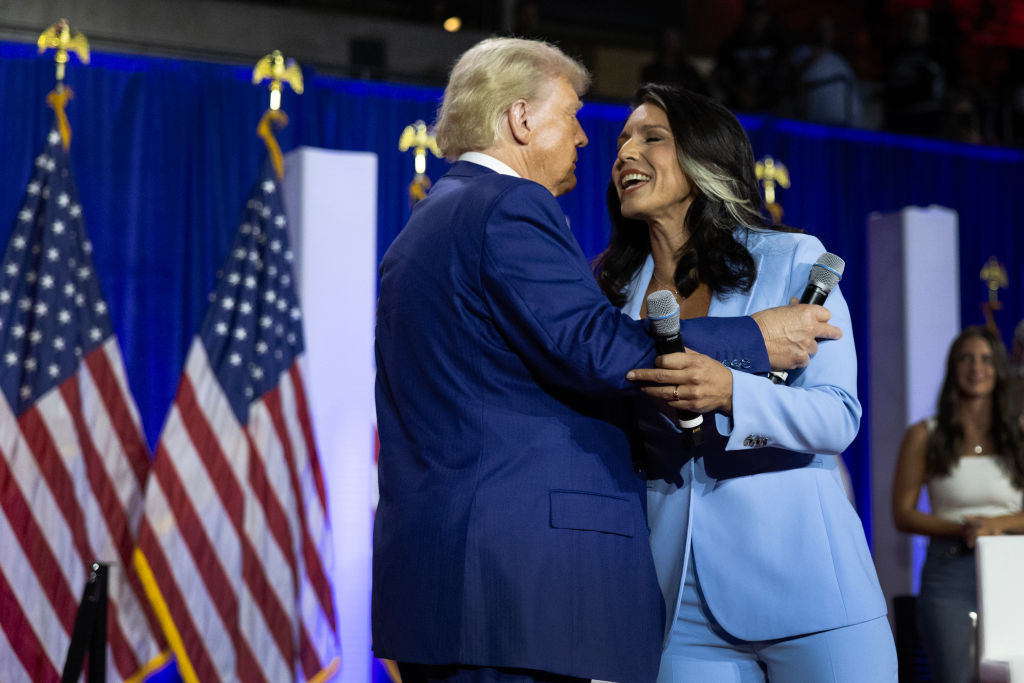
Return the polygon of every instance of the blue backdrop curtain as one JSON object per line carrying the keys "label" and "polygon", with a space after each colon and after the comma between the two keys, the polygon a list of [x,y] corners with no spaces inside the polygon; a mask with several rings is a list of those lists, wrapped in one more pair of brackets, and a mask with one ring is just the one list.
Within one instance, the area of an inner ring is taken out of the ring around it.
{"label": "blue backdrop curtain", "polygon": [[[248,189],[257,176],[264,151],[254,129],[268,101],[266,88],[250,84],[251,68],[182,60],[94,53],[91,66],[70,65],[67,81],[76,94],[67,111],[73,130],[71,156],[99,276],[106,294],[148,440],[154,444],[172,399],[188,346],[204,314],[217,270],[226,257]],[[788,165],[794,188],[781,193],[785,221],[817,235],[848,263],[842,286],[850,302],[862,369],[869,354],[888,350],[867,348],[866,217],[872,212],[894,212],[908,205],[942,205],[959,211],[963,323],[982,322],[978,306],[987,293],[977,273],[991,254],[1006,263],[1011,285],[999,320],[1007,340],[1021,311],[1022,249],[1017,233],[1016,192],[1024,187],[1024,152],[985,148],[752,116],[742,118],[758,156],[770,154]],[[431,122],[441,94],[440,89],[347,80],[306,71],[306,94],[284,93],[283,106],[292,123],[278,135],[285,152],[300,145],[374,152],[379,157],[378,259],[404,224],[410,211],[407,188],[413,177],[412,154],[397,151],[401,129],[419,118]],[[54,78],[53,59],[36,56],[35,46],[0,42],[0,151],[0,239],[6,240],[35,155],[40,151],[53,114],[43,105]],[[629,110],[625,105],[589,102],[580,115],[591,144],[580,153],[578,189],[560,200],[586,255],[593,257],[605,245],[609,228],[603,201],[617,136]],[[846,454],[860,514],[870,531],[869,417],[867,373],[862,371],[859,390],[866,411],[859,437]],[[436,180],[448,164],[430,157],[426,173]]]}

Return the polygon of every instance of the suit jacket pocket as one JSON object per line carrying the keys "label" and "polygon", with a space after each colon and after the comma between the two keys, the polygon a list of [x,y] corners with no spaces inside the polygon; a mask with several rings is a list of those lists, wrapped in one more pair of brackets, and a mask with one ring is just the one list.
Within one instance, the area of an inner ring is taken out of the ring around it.
{"label": "suit jacket pocket", "polygon": [[724,480],[753,475],[801,469],[811,466],[815,460],[815,455],[770,447],[752,449],[748,451],[726,451],[710,453],[704,457],[705,470],[710,477],[719,480]]}
{"label": "suit jacket pocket", "polygon": [[603,532],[629,537],[634,536],[635,512],[629,498],[582,491],[552,490],[550,494],[551,508],[551,526],[555,528]]}

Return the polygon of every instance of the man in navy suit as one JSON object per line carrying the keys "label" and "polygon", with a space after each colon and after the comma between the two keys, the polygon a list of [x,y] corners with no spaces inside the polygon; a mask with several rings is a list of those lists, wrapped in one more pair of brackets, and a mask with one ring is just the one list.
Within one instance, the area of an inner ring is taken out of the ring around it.
{"label": "man in navy suit", "polygon": [[[589,77],[585,69],[550,44],[500,37],[483,41],[462,56],[452,71],[437,124],[437,143],[454,165],[418,206],[382,261],[376,340],[380,502],[375,517],[372,602],[373,645],[376,656],[397,660],[404,682],[493,683],[602,679],[624,683],[652,682],[657,675],[665,610],[651,557],[644,508],[645,485],[631,467],[631,413],[623,404],[635,389],[625,378],[629,369],[654,366],[655,349],[645,327],[620,313],[601,293],[554,197],[574,188],[576,151],[588,141],[576,118]],[[689,346],[751,372],[806,364],[818,338],[838,338],[839,330],[827,324],[828,312],[818,306],[790,305],[746,317],[684,320],[682,332]]]}

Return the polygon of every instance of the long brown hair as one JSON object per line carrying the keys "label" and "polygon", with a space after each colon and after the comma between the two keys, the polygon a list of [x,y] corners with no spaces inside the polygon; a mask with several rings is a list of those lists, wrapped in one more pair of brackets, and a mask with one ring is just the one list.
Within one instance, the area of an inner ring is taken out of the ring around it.
{"label": "long brown hair", "polygon": [[[674,138],[681,168],[697,192],[685,220],[691,236],[681,254],[673,279],[680,295],[687,296],[701,283],[708,285],[712,292],[749,291],[756,277],[756,265],[748,249],[734,234],[738,227],[773,228],[764,216],[752,149],[747,134],[733,114],[713,100],[679,87],[663,84],[645,84],[635,93],[635,105],[651,104],[665,111]],[[624,289],[651,251],[647,226],[643,221],[626,219],[621,215],[620,200],[611,183],[605,195],[613,228],[609,245],[594,261],[598,284],[609,299],[618,306],[625,302]]]}
{"label": "long brown hair", "polygon": [[969,339],[980,338],[986,341],[990,347],[996,378],[991,403],[990,436],[1009,476],[1017,488],[1024,489],[1024,441],[1021,428],[1019,400],[1010,381],[1010,371],[1005,347],[997,334],[985,327],[973,326],[965,329],[953,342],[948,353],[945,377],[940,391],[937,409],[937,425],[928,438],[926,453],[926,473],[931,476],[947,476],[965,449],[961,401],[956,368],[964,345]]}

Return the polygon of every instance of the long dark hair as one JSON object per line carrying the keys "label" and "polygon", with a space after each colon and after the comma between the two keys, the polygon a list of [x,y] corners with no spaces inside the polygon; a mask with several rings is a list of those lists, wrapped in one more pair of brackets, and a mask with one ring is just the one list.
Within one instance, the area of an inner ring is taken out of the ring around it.
{"label": "long dark hair", "polygon": [[[636,93],[633,105],[651,104],[665,111],[674,138],[681,168],[696,192],[685,219],[690,236],[682,251],[674,276],[676,288],[680,295],[687,296],[701,283],[707,284],[714,293],[749,290],[756,277],[756,265],[749,251],[733,234],[737,226],[770,228],[762,210],[762,201],[756,177],[753,152],[746,133],[734,115],[715,101],[682,88],[663,84],[644,84]],[[615,186],[609,184],[606,197],[613,230],[608,247],[595,260],[595,273],[600,286],[611,302],[621,306],[625,299],[624,289],[651,251],[648,228],[644,222],[623,218]]]}
{"label": "long dark hair", "polygon": [[1017,488],[1024,489],[1024,452],[1022,445],[1019,403],[1010,382],[1010,371],[1005,347],[997,334],[985,327],[973,326],[965,329],[952,343],[947,359],[946,372],[938,400],[936,428],[929,435],[926,451],[926,473],[931,476],[947,476],[965,450],[963,420],[960,409],[961,401],[957,373],[957,366],[964,344],[971,339],[980,338],[989,343],[996,377],[992,395],[990,433],[998,455],[1002,460],[1009,476]]}

